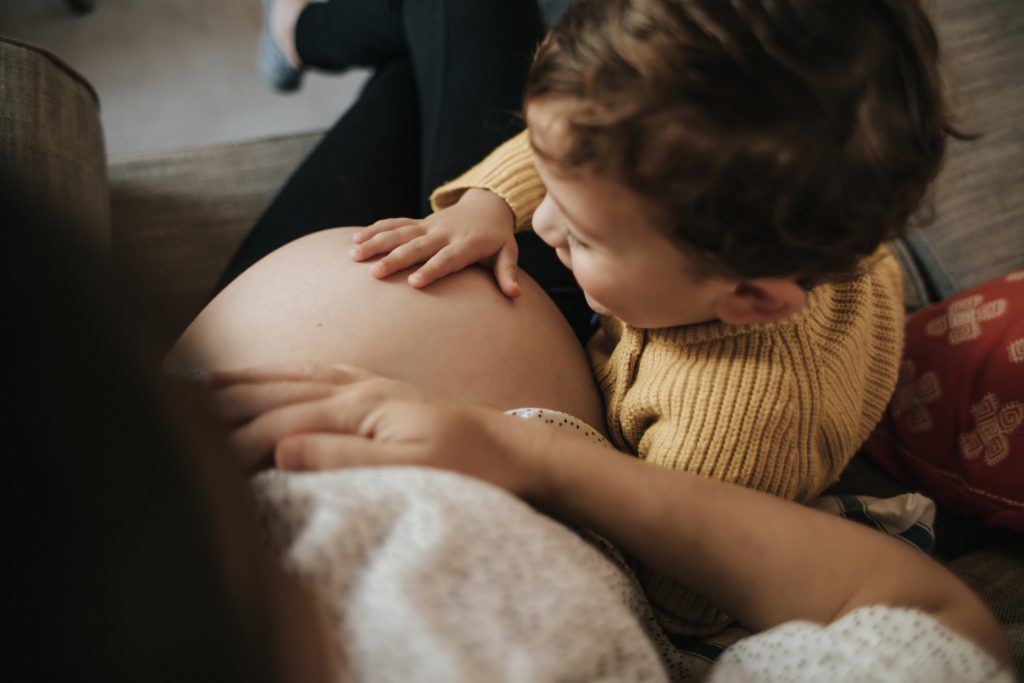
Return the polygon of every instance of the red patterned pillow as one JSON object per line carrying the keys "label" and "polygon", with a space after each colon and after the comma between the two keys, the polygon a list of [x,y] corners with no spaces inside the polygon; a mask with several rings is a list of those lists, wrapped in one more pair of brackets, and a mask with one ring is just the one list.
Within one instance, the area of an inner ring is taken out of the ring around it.
{"label": "red patterned pillow", "polygon": [[887,411],[865,447],[866,453],[903,484],[919,488],[960,514],[1024,533],[1024,271],[1018,271],[961,293],[910,316],[906,326],[906,346],[897,387]]}

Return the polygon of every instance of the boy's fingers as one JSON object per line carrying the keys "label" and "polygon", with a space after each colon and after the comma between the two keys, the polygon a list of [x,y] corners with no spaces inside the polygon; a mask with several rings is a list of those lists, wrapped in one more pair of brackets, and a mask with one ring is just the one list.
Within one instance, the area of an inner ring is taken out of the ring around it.
{"label": "boy's fingers", "polygon": [[377,234],[351,249],[349,253],[356,260],[363,260],[382,253],[388,253],[403,245],[415,240],[424,235],[424,229],[419,224],[411,224],[398,227],[388,231]]}
{"label": "boy's fingers", "polygon": [[388,231],[401,226],[416,222],[415,219],[400,217],[380,220],[359,230],[353,234],[353,240],[357,243],[361,243],[380,233]]}
{"label": "boy's fingers", "polygon": [[518,270],[517,266],[518,252],[517,244],[513,241],[502,248],[498,253],[494,267],[495,276],[499,287],[506,296],[512,299],[518,298],[522,293],[518,278]]}
{"label": "boy's fingers", "polygon": [[383,278],[418,263],[426,261],[439,251],[440,246],[435,239],[431,239],[430,236],[424,236],[405,243],[390,252],[371,267],[372,274],[378,278]]}
{"label": "boy's fingers", "polygon": [[289,470],[324,470],[365,466],[397,465],[410,463],[410,459],[406,453],[407,448],[397,444],[383,443],[357,436],[333,434],[312,433],[288,437],[280,441],[275,451],[275,461],[279,468]]}
{"label": "boy's fingers", "polygon": [[425,264],[409,277],[409,284],[415,287],[422,287],[447,275],[464,268],[470,264],[471,260],[460,254],[457,248],[448,245],[432,256]]}

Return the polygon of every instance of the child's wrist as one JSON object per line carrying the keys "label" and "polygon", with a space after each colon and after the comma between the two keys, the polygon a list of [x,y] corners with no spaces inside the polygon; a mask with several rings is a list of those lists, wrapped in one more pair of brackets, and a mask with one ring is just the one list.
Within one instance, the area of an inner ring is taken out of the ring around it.
{"label": "child's wrist", "polygon": [[460,199],[458,203],[473,204],[476,208],[486,212],[502,222],[507,222],[512,232],[514,232],[516,221],[515,214],[508,202],[498,194],[488,189],[472,187],[466,190]]}

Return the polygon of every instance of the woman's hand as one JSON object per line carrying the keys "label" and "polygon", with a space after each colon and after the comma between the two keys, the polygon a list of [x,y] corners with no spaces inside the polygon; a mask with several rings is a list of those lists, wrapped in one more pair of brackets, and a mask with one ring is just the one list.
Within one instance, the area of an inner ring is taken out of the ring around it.
{"label": "woman's hand", "polygon": [[353,259],[359,261],[385,254],[370,270],[375,277],[382,278],[417,263],[424,264],[407,278],[410,285],[420,288],[444,276],[476,263],[493,268],[499,288],[507,296],[514,299],[521,295],[517,272],[518,247],[514,235],[515,216],[504,200],[489,191],[475,188],[466,191],[456,203],[423,219],[393,218],[379,221],[355,233],[353,238],[357,245],[350,253]]}
{"label": "woman's hand", "polygon": [[492,410],[445,399],[415,385],[388,379],[348,366],[311,366],[286,365],[211,374],[207,381],[214,393],[214,404],[220,418],[232,425],[231,439],[248,470],[254,469],[271,454],[278,467],[297,471],[385,465],[417,465],[447,469],[488,481],[517,495],[528,495],[535,487],[537,454],[545,453],[544,441],[551,430],[510,418]]}

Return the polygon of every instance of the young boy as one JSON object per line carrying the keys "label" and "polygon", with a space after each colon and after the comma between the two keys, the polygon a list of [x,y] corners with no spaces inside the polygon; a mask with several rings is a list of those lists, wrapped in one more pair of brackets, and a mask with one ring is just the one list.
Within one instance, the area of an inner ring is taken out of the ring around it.
{"label": "young boy", "polygon": [[[609,434],[617,447],[652,463],[721,479],[797,501],[809,501],[835,480],[878,420],[894,388],[900,356],[903,308],[898,266],[882,243],[899,234],[937,172],[949,130],[940,93],[935,33],[917,3],[909,0],[786,0],[779,2],[696,0],[581,0],[568,10],[539,49],[524,96],[528,130],[497,149],[484,162],[433,193],[434,214],[421,221],[395,219],[378,222],[357,235],[356,260],[386,253],[372,271],[381,278],[415,263],[424,263],[408,280],[419,287],[476,261],[493,265],[501,291],[517,297],[515,230],[533,228],[570,270],[602,324],[586,347],[604,397]],[[638,565],[638,577],[666,629],[685,636],[712,633],[729,620],[717,607],[654,571]]]}

